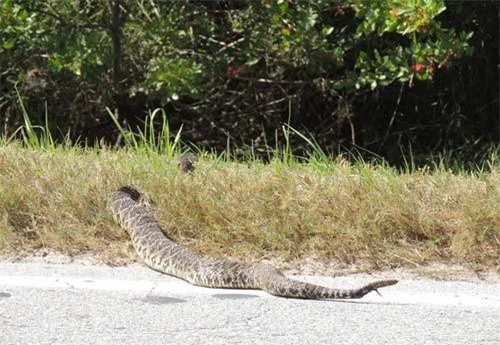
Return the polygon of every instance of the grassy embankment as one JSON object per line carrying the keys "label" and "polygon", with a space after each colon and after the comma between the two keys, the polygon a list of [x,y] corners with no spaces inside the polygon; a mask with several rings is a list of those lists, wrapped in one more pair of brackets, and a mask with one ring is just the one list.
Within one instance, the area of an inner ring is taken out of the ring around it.
{"label": "grassy embankment", "polygon": [[496,162],[497,154],[474,171],[450,171],[444,165],[398,171],[383,164],[369,164],[362,161],[351,162],[341,159],[332,160],[320,153],[305,163],[299,163],[290,155],[287,147],[268,165],[252,159],[242,164],[208,154],[202,154],[193,175],[179,173],[175,160],[176,144],[164,139],[145,140],[145,135],[136,140],[125,133],[129,144],[127,149],[114,150],[107,148],[81,149],[53,144],[50,138],[24,129],[25,144],[0,139],[0,253],[9,253],[46,247],[69,253],[94,252],[109,260],[135,257],[127,234],[116,225],[106,207],[106,200],[110,192],[121,185],[130,184],[145,192],[155,203],[157,218],[168,232],[182,243],[207,254],[229,256],[240,259],[275,258],[290,260],[311,256],[348,263],[361,262],[370,267],[412,266],[438,261],[472,264],[476,267],[500,268],[500,168]]}

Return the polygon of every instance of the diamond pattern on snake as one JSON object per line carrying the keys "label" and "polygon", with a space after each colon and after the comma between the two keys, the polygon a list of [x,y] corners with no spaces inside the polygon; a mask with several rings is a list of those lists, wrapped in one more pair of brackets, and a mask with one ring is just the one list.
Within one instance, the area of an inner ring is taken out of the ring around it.
{"label": "diamond pattern on snake", "polygon": [[257,289],[265,291],[275,296],[290,298],[309,299],[351,299],[360,298],[367,294],[380,288],[396,284],[397,280],[392,279],[376,281],[355,289],[335,289],[290,279],[274,266],[264,263],[244,263],[223,258],[216,258],[200,254],[178,243],[165,234],[150,210],[141,201],[141,193],[130,186],[125,186],[112,193],[108,206],[115,218],[128,232],[135,250],[144,263],[153,269],[184,280],[194,285],[212,288]]}

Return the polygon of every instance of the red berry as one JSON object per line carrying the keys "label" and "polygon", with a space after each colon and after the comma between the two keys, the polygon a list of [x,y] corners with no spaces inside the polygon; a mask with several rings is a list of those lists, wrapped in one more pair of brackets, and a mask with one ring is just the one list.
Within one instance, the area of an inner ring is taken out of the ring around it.
{"label": "red berry", "polygon": [[423,73],[425,70],[425,65],[424,65],[420,63],[417,63],[411,66],[411,71],[414,73]]}

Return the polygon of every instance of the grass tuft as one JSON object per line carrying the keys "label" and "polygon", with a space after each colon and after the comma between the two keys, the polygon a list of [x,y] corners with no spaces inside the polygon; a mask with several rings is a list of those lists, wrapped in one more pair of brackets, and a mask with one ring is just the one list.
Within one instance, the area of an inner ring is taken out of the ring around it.
{"label": "grass tuft", "polygon": [[[139,128],[134,132],[128,130],[122,126],[113,112],[108,108],[106,108],[109,114],[125,143],[125,147],[132,148],[136,151],[141,151],[146,153],[151,152],[157,152],[165,155],[169,158],[172,158],[176,152],[177,148],[180,143],[180,139],[182,130],[182,125],[172,141],[171,133],[166,113],[163,109],[156,109],[146,117],[143,128]],[[155,121],[159,113],[161,116],[161,124],[159,132],[156,128]]]}

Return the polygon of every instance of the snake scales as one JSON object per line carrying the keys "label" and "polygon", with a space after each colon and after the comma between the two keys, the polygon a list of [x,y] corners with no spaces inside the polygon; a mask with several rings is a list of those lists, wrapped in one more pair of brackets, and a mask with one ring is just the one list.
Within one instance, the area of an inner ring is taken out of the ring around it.
{"label": "snake scales", "polygon": [[272,295],[291,298],[312,299],[339,299],[360,298],[370,292],[382,287],[396,284],[398,280],[379,280],[355,289],[335,289],[289,279],[280,271],[272,265],[261,263],[248,264],[221,258],[215,258],[199,254],[176,242],[164,234],[160,226],[149,209],[141,203],[141,195],[135,188],[125,186],[112,193],[108,206],[114,216],[124,228],[128,231],[135,249],[140,258],[152,269],[180,278],[194,285],[215,288],[229,288],[258,289],[266,291]]}

